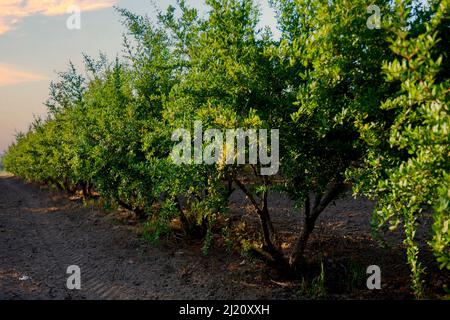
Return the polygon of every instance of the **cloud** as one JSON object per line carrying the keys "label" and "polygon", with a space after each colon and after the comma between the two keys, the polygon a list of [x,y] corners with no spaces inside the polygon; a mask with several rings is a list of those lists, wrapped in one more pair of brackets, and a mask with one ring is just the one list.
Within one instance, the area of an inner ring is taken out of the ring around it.
{"label": "cloud", "polygon": [[79,7],[83,11],[93,11],[110,7],[118,0],[0,0],[0,35],[11,30],[23,19],[27,17],[40,14],[43,15],[52,16],[68,14],[68,9],[74,5]]}
{"label": "cloud", "polygon": [[10,85],[19,84],[25,82],[29,82],[42,80],[46,79],[45,77],[40,75],[16,69],[15,67],[5,64],[0,64],[0,87]]}

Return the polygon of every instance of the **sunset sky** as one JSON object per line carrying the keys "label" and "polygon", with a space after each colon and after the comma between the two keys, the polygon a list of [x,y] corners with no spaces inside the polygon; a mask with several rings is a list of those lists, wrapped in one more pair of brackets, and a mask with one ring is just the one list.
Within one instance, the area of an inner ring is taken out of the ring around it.
{"label": "sunset sky", "polygon": [[[27,0],[0,0],[0,153],[5,151],[14,138],[16,132],[26,130],[35,116],[44,115],[46,110],[43,104],[48,95],[48,88],[50,81],[56,78],[55,71],[65,70],[70,59],[76,66],[81,67],[82,52],[95,56],[101,51],[105,53],[111,58],[121,54],[122,35],[125,30],[120,23],[118,13],[111,7],[115,5],[142,14],[155,17],[155,6],[164,10],[169,4],[174,4],[176,0]],[[71,13],[66,12],[74,3],[81,8],[81,30],[69,30],[65,24]],[[259,0],[263,13],[261,26],[270,26],[275,32],[275,17],[266,0]],[[189,0],[188,2],[204,12],[203,0]]]}

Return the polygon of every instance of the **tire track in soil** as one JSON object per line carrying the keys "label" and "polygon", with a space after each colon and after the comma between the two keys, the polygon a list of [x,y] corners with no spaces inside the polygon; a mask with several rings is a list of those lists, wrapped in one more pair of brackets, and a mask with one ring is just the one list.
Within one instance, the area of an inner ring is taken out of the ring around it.
{"label": "tire track in soil", "polygon": [[[0,177],[0,299],[178,299],[249,299],[268,298],[277,291],[272,288],[269,292],[257,287],[242,285],[237,275],[227,272],[226,264],[218,259],[212,262],[195,253],[170,251],[165,248],[152,247],[139,241],[134,233],[92,210],[72,203],[62,197],[40,189],[33,185],[23,183],[13,177]],[[81,269],[82,289],[77,292],[66,289],[67,267],[71,265],[78,265]],[[191,271],[187,276],[179,270],[187,270]],[[29,276],[28,280],[18,280],[23,276]]]}

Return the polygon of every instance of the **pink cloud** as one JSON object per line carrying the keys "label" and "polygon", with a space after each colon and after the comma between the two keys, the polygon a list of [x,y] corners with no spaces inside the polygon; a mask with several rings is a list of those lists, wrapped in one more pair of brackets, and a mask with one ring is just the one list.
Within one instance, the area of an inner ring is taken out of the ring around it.
{"label": "pink cloud", "polygon": [[20,70],[12,66],[4,64],[0,64],[0,87],[2,86],[18,84],[22,83],[27,82],[37,81],[46,79],[44,76]]}
{"label": "pink cloud", "polygon": [[0,35],[11,30],[23,19],[29,16],[41,14],[42,15],[52,16],[68,14],[67,12],[70,7],[74,5],[79,7],[83,11],[91,11],[104,9],[112,6],[117,0],[2,0],[0,3]]}

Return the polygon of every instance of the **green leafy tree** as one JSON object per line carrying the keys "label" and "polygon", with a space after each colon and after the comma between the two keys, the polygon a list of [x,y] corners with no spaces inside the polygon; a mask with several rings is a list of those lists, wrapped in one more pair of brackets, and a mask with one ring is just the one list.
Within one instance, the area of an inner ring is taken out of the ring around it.
{"label": "green leafy tree", "polygon": [[[283,172],[286,178],[286,189],[304,211],[304,225],[290,257],[290,264],[293,269],[304,267],[306,245],[320,214],[346,190],[345,179],[345,172],[360,161],[365,152],[353,123],[359,119],[376,116],[376,109],[381,98],[389,92],[381,73],[383,60],[389,57],[386,38],[387,34],[382,30],[369,30],[366,25],[367,17],[366,10],[368,5],[363,1],[349,1],[343,0],[327,2],[294,0],[296,1],[273,1],[277,9],[282,35],[278,54],[285,63],[289,81],[286,91],[293,95],[297,110],[291,114],[291,120],[284,129]],[[388,1],[378,4],[389,13]],[[359,108],[357,113],[352,112],[353,108]]]}
{"label": "green leafy tree", "polygon": [[449,1],[432,1],[429,8],[417,10],[411,1],[397,1],[395,5],[395,11],[398,18],[388,26],[392,33],[390,48],[395,55],[395,60],[385,62],[384,69],[387,81],[396,84],[398,90],[388,98],[382,102],[380,110],[381,117],[371,121],[367,119],[359,124],[361,135],[368,147],[364,168],[359,171],[356,191],[361,191],[377,201],[377,209],[373,216],[374,227],[383,227],[387,225],[392,229],[402,226],[404,232],[408,261],[411,269],[413,290],[419,298],[423,293],[423,283],[421,277],[425,269],[419,260],[420,246],[415,238],[420,220],[428,209],[435,207],[433,234],[431,244],[442,268],[449,268],[448,192],[449,152],[449,84],[448,72],[442,72],[449,69],[448,51],[449,42],[442,43],[442,39],[448,39],[449,13]]}

